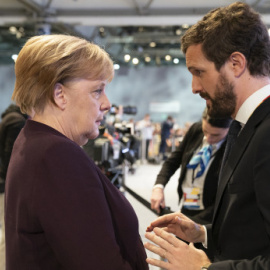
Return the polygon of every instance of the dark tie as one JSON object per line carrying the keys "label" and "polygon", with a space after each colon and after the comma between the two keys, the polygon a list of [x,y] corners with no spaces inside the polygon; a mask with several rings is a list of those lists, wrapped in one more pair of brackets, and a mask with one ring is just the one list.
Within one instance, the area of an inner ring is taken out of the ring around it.
{"label": "dark tie", "polygon": [[233,120],[230,126],[229,132],[228,133],[226,145],[224,154],[222,164],[222,168],[220,169],[224,169],[223,168],[226,163],[231,150],[234,144],[241,129],[241,125],[239,121]]}

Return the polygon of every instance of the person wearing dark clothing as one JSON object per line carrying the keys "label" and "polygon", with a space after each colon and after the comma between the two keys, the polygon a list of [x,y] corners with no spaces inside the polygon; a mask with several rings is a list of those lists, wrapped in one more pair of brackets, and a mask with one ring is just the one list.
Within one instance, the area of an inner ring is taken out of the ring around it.
{"label": "person wearing dark clothing", "polygon": [[27,114],[22,114],[19,107],[15,104],[11,104],[1,115],[0,130],[0,176],[1,180],[0,187],[0,193],[4,192],[5,185],[5,181],[8,167],[13,146],[14,143],[19,133],[25,124],[27,118]]}
{"label": "person wearing dark clothing", "polygon": [[0,222],[2,231],[0,241],[0,270],[5,270],[5,237],[4,214],[4,196],[5,184],[6,176],[11,154],[14,143],[19,133],[25,124],[27,118],[27,114],[22,114],[19,107],[15,104],[11,104],[1,115],[0,130]]}
{"label": "person wearing dark clothing", "polygon": [[147,270],[146,253],[139,234],[137,217],[129,202],[87,155],[82,147],[90,139],[96,138],[99,133],[99,127],[104,115],[110,108],[110,103],[105,92],[105,87],[114,77],[113,63],[108,54],[98,46],[84,39],[67,35],[43,35],[30,38],[20,52],[15,64],[16,83],[12,98],[20,107],[22,111],[31,115],[16,140],[11,157],[6,180],[5,216],[6,234],[6,270],[27,270],[31,269],[48,270],[87,270],[91,269],[106,270]]}
{"label": "person wearing dark clothing", "polygon": [[173,118],[170,116],[168,116],[166,120],[166,121],[163,122],[161,126],[161,140],[159,150],[159,154],[160,154],[162,159],[165,160],[166,158],[165,154],[167,146],[167,139],[170,138],[171,132],[172,129],[174,125]]}
{"label": "person wearing dark clothing", "polygon": [[[209,116],[230,116],[234,119],[229,130],[227,142],[217,190],[213,219],[211,223],[204,226],[193,222],[180,212],[161,217],[149,225],[148,232],[154,230],[155,234],[147,232],[146,237],[160,247],[147,243],[144,247],[168,258],[166,262],[156,260],[146,259],[150,263],[166,269],[180,269],[191,270],[195,269],[224,270],[263,270],[270,269],[270,165],[270,39],[268,29],[261,17],[252,7],[241,1],[212,10],[193,26],[186,31],[181,40],[181,47],[186,57],[186,65],[192,76],[192,91],[205,99],[208,110]],[[201,250],[195,249],[193,244],[188,245],[169,233],[174,234],[183,240],[194,243],[203,243],[205,247],[213,249],[212,260]]]}
{"label": "person wearing dark clothing", "polygon": [[[158,211],[160,206],[164,208],[165,206],[164,188],[168,183],[172,175],[180,168],[180,173],[177,191],[179,196],[179,203],[181,200],[181,212],[185,214],[197,222],[204,224],[208,224],[212,219],[220,169],[224,152],[228,130],[231,122],[231,118],[214,119],[207,115],[207,110],[205,110],[202,117],[202,121],[197,122],[192,125],[186,134],[182,142],[164,163],[158,175],[152,192],[151,201],[152,208]],[[194,168],[187,168],[193,157],[200,153],[201,149],[208,145],[214,146],[203,172],[200,176],[195,177],[201,168],[200,164]],[[189,202],[192,192],[192,203]]]}

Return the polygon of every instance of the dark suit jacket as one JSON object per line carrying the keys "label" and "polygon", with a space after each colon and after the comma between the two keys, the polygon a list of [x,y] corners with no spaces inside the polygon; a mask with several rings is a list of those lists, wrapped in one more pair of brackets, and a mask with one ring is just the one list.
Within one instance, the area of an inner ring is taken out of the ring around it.
{"label": "dark suit jacket", "polygon": [[270,97],[257,108],[248,121],[238,137],[234,145],[222,172],[218,189],[212,226],[207,226],[208,230],[208,245],[215,248],[215,261],[220,261],[211,265],[210,269],[243,270],[249,270],[270,269]]}
{"label": "dark suit jacket", "polygon": [[52,128],[29,119],[15,142],[6,181],[5,215],[6,235],[6,270],[28,270],[32,269],[47,270],[143,270],[148,269],[145,251],[138,232],[138,220],[132,207],[125,197],[112,184],[80,147],[62,134]]}
{"label": "dark suit jacket", "polygon": [[[180,145],[169,157],[164,163],[160,172],[159,173],[155,184],[161,184],[165,186],[168,182],[177,169],[181,168],[178,187],[179,201],[180,201],[183,195],[182,186],[187,171],[186,167],[195,152],[201,146],[204,135],[202,129],[202,122],[197,122],[191,126]],[[202,224],[206,224],[212,221],[213,212],[216,193],[220,166],[221,168],[222,159],[225,147],[225,143],[224,142],[216,153],[213,161],[210,166],[206,176],[205,181],[203,193],[203,202],[205,209],[197,215],[192,217],[193,220],[197,222]]]}

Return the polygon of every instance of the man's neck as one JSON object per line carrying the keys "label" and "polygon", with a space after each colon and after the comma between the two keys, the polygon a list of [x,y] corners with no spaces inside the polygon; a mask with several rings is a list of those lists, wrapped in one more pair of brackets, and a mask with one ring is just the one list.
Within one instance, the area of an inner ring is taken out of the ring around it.
{"label": "man's neck", "polygon": [[247,77],[237,83],[239,84],[235,86],[237,98],[237,102],[234,113],[233,112],[232,117],[234,120],[239,110],[246,100],[252,95],[259,90],[265,86],[270,84],[270,78],[268,77],[256,77],[248,75]]}

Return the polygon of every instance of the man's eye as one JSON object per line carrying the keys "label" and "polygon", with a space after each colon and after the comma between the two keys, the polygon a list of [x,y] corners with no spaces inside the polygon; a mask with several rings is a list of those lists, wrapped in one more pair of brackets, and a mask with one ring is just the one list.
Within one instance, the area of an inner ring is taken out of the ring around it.
{"label": "man's eye", "polygon": [[194,73],[194,75],[199,76],[201,76],[201,71],[199,70],[195,70]]}

